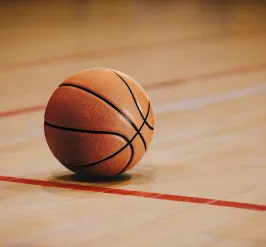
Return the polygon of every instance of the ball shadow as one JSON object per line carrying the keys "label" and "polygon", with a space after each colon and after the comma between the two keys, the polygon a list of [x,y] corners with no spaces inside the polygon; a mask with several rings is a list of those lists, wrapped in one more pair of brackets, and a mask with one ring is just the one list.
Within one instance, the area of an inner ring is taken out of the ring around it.
{"label": "ball shadow", "polygon": [[82,176],[82,175],[69,172],[59,173],[58,172],[53,174],[49,181],[54,182],[62,182],[64,183],[68,182],[72,183],[74,182],[81,183],[85,183],[94,186],[113,186],[128,185],[128,184],[132,185],[136,184],[136,185],[153,183],[152,182],[154,181],[153,174],[152,170],[148,169],[149,170],[145,169],[139,170],[137,169],[136,171],[132,171],[115,176],[111,177],[92,177]]}
{"label": "ball shadow", "polygon": [[[67,171],[63,172],[57,171],[51,174],[50,178],[46,180],[53,183],[72,184],[81,184],[91,186],[100,187],[119,188],[123,189],[124,186],[129,185],[136,185],[137,190],[139,185],[146,185],[148,186],[154,182],[154,169],[149,166],[144,167],[146,168],[135,169],[135,171],[131,171],[127,173],[125,173],[112,177],[90,177],[84,176]],[[49,187],[42,187],[46,192],[59,194],[65,192],[65,190],[58,190],[57,186],[53,186]]]}
{"label": "ball shadow", "polygon": [[128,174],[122,174],[112,177],[90,177],[84,176],[80,174],[75,174],[71,173],[73,174],[64,174],[60,175],[58,174],[55,176],[54,177],[57,181],[72,182],[88,183],[93,184],[91,183],[98,184],[102,184],[109,183],[117,184],[125,182],[130,180],[132,176]]}
{"label": "ball shadow", "polygon": [[[54,183],[71,184],[81,184],[90,186],[101,187],[116,187],[126,184],[130,180],[132,176],[128,174],[123,174],[113,177],[108,177],[104,178],[102,177],[87,177],[76,174],[74,174],[70,172],[59,173],[57,172],[56,174],[52,174],[52,175],[47,181]],[[48,187],[44,186],[42,189],[50,193],[60,194],[65,192],[65,190],[60,190],[55,186]]]}

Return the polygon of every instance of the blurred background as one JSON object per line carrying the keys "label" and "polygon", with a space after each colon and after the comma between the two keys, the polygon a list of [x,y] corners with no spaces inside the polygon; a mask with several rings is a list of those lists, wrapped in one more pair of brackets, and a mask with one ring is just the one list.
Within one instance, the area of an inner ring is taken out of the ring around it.
{"label": "blurred background", "polygon": [[[135,49],[123,51],[123,47],[148,44],[141,49],[152,49],[152,45],[158,42],[171,42],[156,46],[154,50],[169,49],[177,49],[174,46],[175,38],[221,33],[247,32],[252,37],[253,32],[266,31],[266,6],[265,1],[252,0],[248,1],[208,0],[175,0],[156,1],[142,0],[87,0],[29,1],[10,0],[1,2],[0,8],[1,14],[1,20],[0,39],[1,69],[21,63],[38,59],[48,59],[52,57],[58,58],[65,55],[74,56],[66,62],[76,58],[83,59],[74,55],[75,54],[114,48],[120,48],[119,53],[128,52],[135,53]],[[165,61],[157,61],[163,68],[167,66]],[[100,61],[95,61],[95,65],[101,65]],[[84,59],[96,59],[88,56]],[[155,53],[152,58],[157,58]]]}
{"label": "blurred background", "polygon": [[[232,246],[243,247],[266,246],[265,234],[266,218],[259,214],[236,209],[240,203],[224,203],[224,209],[209,204],[228,200],[257,204],[261,210],[265,210],[266,118],[266,1],[250,0],[163,0],[159,1],[145,0],[31,0],[7,0],[0,3],[0,176],[13,176],[40,180],[49,182],[72,183],[70,173],[60,165],[49,150],[43,135],[43,116],[47,101],[58,85],[72,74],[84,69],[95,67],[106,67],[121,71],[129,75],[142,85],[150,98],[156,112],[156,124],[154,140],[143,160],[132,171],[132,179],[103,185],[115,188],[196,197],[196,202],[205,203],[206,199],[197,201],[197,198],[211,198],[206,205],[164,202],[111,195],[102,200],[102,193],[86,193],[10,183],[9,177],[2,179],[3,192],[0,196],[4,214],[0,231],[0,245],[5,242],[9,246],[82,246],[125,246],[126,240],[131,239],[131,246],[189,246]],[[72,224],[76,219],[79,224]],[[230,210],[227,206],[236,208]]]}
{"label": "blurred background", "polygon": [[[265,59],[262,55],[265,50],[265,40],[261,35],[266,29],[266,6],[265,1],[252,0],[248,1],[210,0],[175,0],[156,1],[140,0],[88,0],[28,1],[10,0],[1,2],[0,7],[1,14],[0,31],[0,53],[1,97],[5,104],[4,109],[14,108],[17,103],[9,98],[12,93],[17,93],[13,83],[7,73],[12,73],[12,80],[18,77],[20,87],[25,83],[32,86],[18,89],[22,93],[27,94],[28,103],[45,103],[41,96],[44,92],[46,98],[48,93],[64,78],[70,74],[89,67],[108,67],[117,69],[129,74],[142,84],[172,79],[174,77],[183,77],[217,67],[231,65],[242,57],[243,64],[253,59]],[[252,46],[260,46],[260,49],[252,50]],[[31,76],[25,74],[30,70]]]}

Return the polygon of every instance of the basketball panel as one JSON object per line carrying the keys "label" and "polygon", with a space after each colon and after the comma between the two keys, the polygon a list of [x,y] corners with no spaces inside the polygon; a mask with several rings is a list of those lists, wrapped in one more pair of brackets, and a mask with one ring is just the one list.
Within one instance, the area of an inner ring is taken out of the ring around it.
{"label": "basketball panel", "polygon": [[142,140],[138,134],[134,140],[133,140],[131,144],[132,144],[134,150],[134,154],[130,163],[123,172],[127,171],[134,167],[136,165],[137,165],[140,160],[141,160],[145,153],[145,149]]}
{"label": "basketball panel", "polygon": [[142,135],[145,141],[147,149],[147,151],[151,143],[153,137],[154,131],[150,129],[147,125],[144,125],[140,132]]}
{"label": "basketball panel", "polygon": [[107,177],[110,176],[114,176],[118,174],[122,171],[124,170],[124,169],[130,161],[133,153],[129,145],[127,147],[116,155],[111,158],[96,165],[90,166],[80,167],[82,166],[74,166],[72,167],[68,166],[64,166],[73,172],[76,173],[81,174],[84,176],[103,176]]}
{"label": "basketball panel", "polygon": [[[119,75],[122,79],[119,78],[117,79],[124,80],[127,85],[128,85],[129,89],[128,88],[128,93],[133,94],[135,98],[139,108],[143,116],[145,116],[145,114],[148,110],[149,101],[149,97],[148,96],[144,90],[132,77],[128,76],[128,75],[116,70],[113,70],[115,73]],[[132,99],[133,101],[133,98]]]}
{"label": "basketball panel", "polygon": [[[146,121],[149,125],[150,126],[154,129],[155,127],[155,122],[154,109],[151,103],[150,102],[150,107],[148,116],[146,120]],[[146,117],[146,113],[147,115],[146,111],[144,117]]]}
{"label": "basketball panel", "polygon": [[127,141],[120,137],[115,135],[105,134],[100,134],[82,133],[62,130],[45,125],[44,127],[46,140],[51,150],[54,155],[62,164],[67,165],[76,166],[94,163],[102,160],[114,155],[127,144]]}
{"label": "basketball panel", "polygon": [[138,129],[141,125],[143,120],[128,89],[122,80],[114,73],[110,70],[106,69],[88,69],[90,70],[85,70],[75,74],[63,81],[61,85],[68,84],[72,84],[84,87],[100,95],[112,103],[116,106],[133,121]]}
{"label": "basketball panel", "polygon": [[67,128],[98,131],[103,131],[116,132],[121,134],[125,136],[129,139],[133,137],[136,132],[130,123],[123,118],[123,116],[110,106],[100,99],[93,95],[76,88],[66,86],[57,88],[54,93],[51,97],[47,105],[45,116],[45,121],[51,124]]}

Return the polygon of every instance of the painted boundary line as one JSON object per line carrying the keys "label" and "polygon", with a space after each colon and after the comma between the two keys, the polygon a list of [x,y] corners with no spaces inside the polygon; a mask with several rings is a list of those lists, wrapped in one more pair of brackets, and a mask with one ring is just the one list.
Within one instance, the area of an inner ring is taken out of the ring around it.
{"label": "painted boundary line", "polygon": [[[185,83],[189,83],[198,81],[223,78],[223,77],[234,76],[251,73],[266,70],[266,62],[238,67],[237,67],[225,70],[216,71],[208,73],[200,74],[193,76],[185,78],[177,78],[167,81],[154,83],[146,85],[143,86],[144,89],[148,91],[154,89],[181,84]],[[43,105],[35,105],[37,106],[32,106],[13,110],[0,112],[0,118],[10,117],[23,114],[37,112],[43,110],[47,106]]]}
{"label": "painted boundary line", "polygon": [[245,65],[227,69],[214,71],[195,75],[183,78],[175,78],[171,80],[159,82],[149,84],[142,86],[147,90],[153,90],[165,87],[181,84],[196,82],[200,81],[204,81],[212,79],[221,79],[225,77],[233,76],[237,76],[266,70],[266,62],[260,62],[260,63]]}
{"label": "painted boundary line", "polygon": [[231,201],[219,200],[207,198],[193,197],[168,194],[157,193],[131,190],[110,188],[105,187],[91,186],[70,183],[55,182],[33,179],[12,177],[8,176],[0,176],[0,181],[30,185],[34,185],[44,187],[49,187],[79,191],[91,192],[129,196],[141,197],[153,199],[180,202],[189,203],[204,204],[214,206],[233,208],[249,210],[256,211],[266,211],[266,205],[253,204],[247,203],[237,202]]}

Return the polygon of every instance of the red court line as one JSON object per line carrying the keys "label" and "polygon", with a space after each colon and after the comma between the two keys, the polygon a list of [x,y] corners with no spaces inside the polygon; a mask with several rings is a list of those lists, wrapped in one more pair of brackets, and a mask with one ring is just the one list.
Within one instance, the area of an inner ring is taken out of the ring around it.
{"label": "red court line", "polygon": [[56,182],[41,180],[31,179],[25,178],[21,178],[6,176],[0,176],[0,181],[31,185],[35,185],[39,186],[66,189],[78,191],[97,192],[107,194],[111,194],[129,196],[141,197],[154,199],[161,200],[165,200],[179,202],[191,203],[204,204],[223,207],[243,209],[257,211],[266,211],[266,205],[253,204],[247,203],[228,201],[205,198],[193,197],[176,195],[168,194],[157,193],[151,192],[137,191],[122,189],[109,188],[105,187],[93,186],[69,183]]}
{"label": "red court line", "polygon": [[266,62],[260,62],[260,63],[241,66],[236,67],[222,70],[212,71],[214,72],[205,73],[194,75],[184,78],[176,78],[171,80],[154,83],[148,84],[143,87],[147,90],[149,90],[156,89],[164,87],[171,86],[177,84],[189,83],[197,81],[201,81],[204,80],[204,81],[212,79],[222,79],[223,77],[236,76],[241,75],[262,71],[266,69]]}
{"label": "red court line", "polygon": [[45,105],[36,105],[38,106],[34,106],[18,109],[12,110],[10,111],[0,112],[0,118],[9,117],[23,114],[37,112],[42,110],[45,109]]}
{"label": "red court line", "polygon": [[[241,75],[265,70],[266,68],[266,62],[262,62],[262,63],[255,64],[237,67],[233,68],[206,73],[196,75],[184,78],[177,78],[167,81],[160,82],[148,84],[147,84],[142,87],[146,90],[151,90],[185,83],[189,83],[197,81],[201,81],[203,80],[205,81],[209,79],[220,79],[224,77]],[[0,118],[16,116],[18,115],[40,111],[45,109],[46,105],[36,105],[38,106],[33,106],[7,111],[0,112]]]}
{"label": "red court line", "polygon": [[170,49],[174,46],[183,44],[186,45],[209,41],[209,40],[222,39],[230,37],[235,37],[239,35],[252,35],[257,33],[260,34],[260,32],[253,30],[243,30],[245,31],[226,32],[193,36],[187,37],[183,37],[167,40],[151,42],[146,43],[129,45],[106,49],[98,50],[66,55],[56,57],[39,59],[34,60],[30,61],[18,62],[2,65],[0,65],[0,72],[2,73],[22,69],[28,69],[37,67],[41,66],[61,64],[61,63],[70,62],[89,59],[97,59],[105,57],[128,55],[129,54],[134,54],[137,52],[147,52],[160,49]]}

